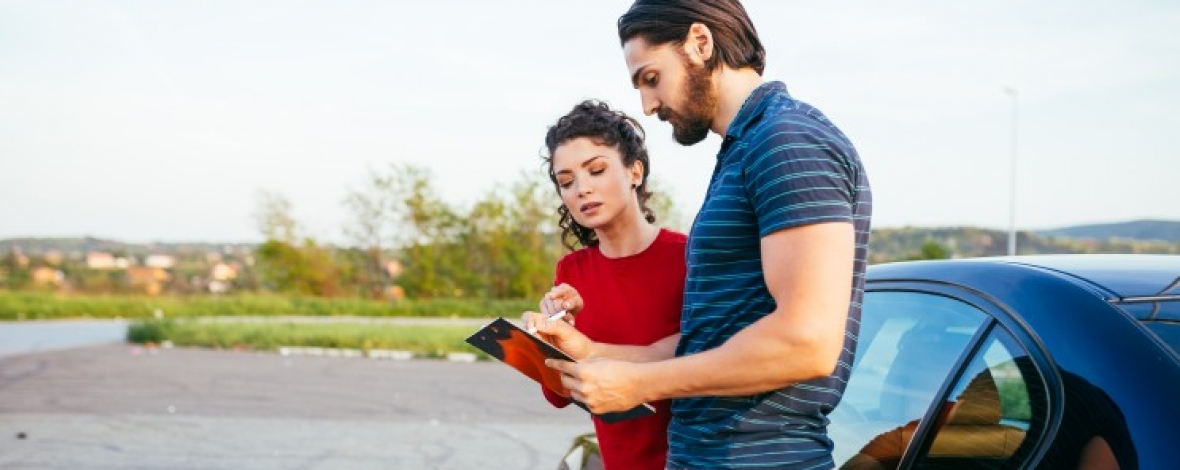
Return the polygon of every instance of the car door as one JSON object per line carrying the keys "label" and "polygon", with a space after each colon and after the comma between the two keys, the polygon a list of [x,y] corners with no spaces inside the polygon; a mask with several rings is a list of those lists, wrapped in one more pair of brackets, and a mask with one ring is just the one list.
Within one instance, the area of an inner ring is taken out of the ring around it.
{"label": "car door", "polygon": [[856,470],[910,468],[1015,468],[1028,459],[1036,446],[1031,444],[1044,429],[1044,416],[1048,416],[1046,389],[1034,360],[1000,321],[1011,322],[999,308],[972,292],[948,286],[910,282],[869,286],[864,299],[856,360],[840,405],[830,415],[829,433],[835,444],[833,455],[839,468]]}

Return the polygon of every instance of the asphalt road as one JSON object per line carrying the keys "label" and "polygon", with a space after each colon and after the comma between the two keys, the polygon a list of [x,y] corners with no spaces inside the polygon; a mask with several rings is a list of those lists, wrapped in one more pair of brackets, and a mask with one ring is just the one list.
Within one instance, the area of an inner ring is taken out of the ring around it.
{"label": "asphalt road", "polygon": [[421,360],[403,361],[300,356],[191,349],[147,350],[122,343],[0,357],[0,469],[554,469],[576,435],[592,430],[588,416],[578,408],[554,409],[544,402],[536,385],[506,366],[495,362],[463,363]]}

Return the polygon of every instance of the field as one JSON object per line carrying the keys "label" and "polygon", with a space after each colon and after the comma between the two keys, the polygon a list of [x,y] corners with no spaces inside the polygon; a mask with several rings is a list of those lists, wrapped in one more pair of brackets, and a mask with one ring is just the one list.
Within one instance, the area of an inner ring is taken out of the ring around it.
{"label": "field", "polygon": [[0,320],[105,319],[144,319],[160,317],[173,318],[239,316],[316,316],[484,318],[500,316],[517,319],[523,311],[536,308],[536,300],[450,299],[445,298],[405,300],[395,302],[350,298],[289,297],[274,295],[238,295],[218,297],[204,296],[164,296],[158,297],[125,295],[119,296],[73,295],[32,292],[12,292],[0,291]]}

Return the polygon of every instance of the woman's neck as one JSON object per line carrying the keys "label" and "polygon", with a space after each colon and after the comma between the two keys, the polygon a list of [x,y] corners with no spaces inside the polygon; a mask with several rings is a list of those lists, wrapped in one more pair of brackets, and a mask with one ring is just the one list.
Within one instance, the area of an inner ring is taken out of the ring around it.
{"label": "woman's neck", "polygon": [[608,258],[618,258],[630,256],[640,253],[650,246],[657,236],[660,230],[657,226],[649,224],[641,215],[634,217],[625,217],[609,226],[596,229],[596,234],[599,242],[598,246],[601,253]]}

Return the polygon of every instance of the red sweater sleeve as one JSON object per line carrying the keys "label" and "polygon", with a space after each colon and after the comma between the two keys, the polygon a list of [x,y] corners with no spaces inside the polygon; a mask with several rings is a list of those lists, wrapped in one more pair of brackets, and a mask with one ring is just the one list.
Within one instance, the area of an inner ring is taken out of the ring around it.
{"label": "red sweater sleeve", "polygon": [[557,408],[563,408],[569,405],[572,402],[569,398],[561,396],[545,387],[541,386],[542,391],[544,396],[550,404]]}

